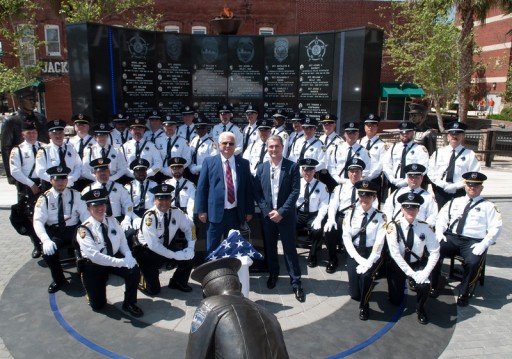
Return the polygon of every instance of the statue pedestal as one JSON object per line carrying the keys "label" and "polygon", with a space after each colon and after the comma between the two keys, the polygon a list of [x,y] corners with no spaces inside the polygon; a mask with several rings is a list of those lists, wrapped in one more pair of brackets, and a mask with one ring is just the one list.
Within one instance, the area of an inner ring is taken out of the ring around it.
{"label": "statue pedestal", "polygon": [[217,18],[209,21],[209,22],[213,29],[216,34],[223,35],[236,35],[242,22],[240,18]]}

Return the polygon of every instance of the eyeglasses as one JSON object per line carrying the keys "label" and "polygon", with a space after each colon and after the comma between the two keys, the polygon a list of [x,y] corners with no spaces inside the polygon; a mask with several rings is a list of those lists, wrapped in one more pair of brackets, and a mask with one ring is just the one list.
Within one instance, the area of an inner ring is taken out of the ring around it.
{"label": "eyeglasses", "polygon": [[222,145],[227,146],[233,146],[236,144],[233,142],[221,142]]}

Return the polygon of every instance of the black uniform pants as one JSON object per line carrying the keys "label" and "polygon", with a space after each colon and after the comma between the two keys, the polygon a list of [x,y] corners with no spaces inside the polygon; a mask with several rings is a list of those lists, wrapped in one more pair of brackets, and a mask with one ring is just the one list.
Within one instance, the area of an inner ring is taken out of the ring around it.
{"label": "black uniform pants", "polygon": [[[389,296],[390,302],[394,305],[400,305],[404,295],[404,290],[407,277],[400,267],[396,263],[393,259],[388,264],[387,273]],[[416,284],[416,291],[417,296],[416,305],[416,311],[422,313],[426,312],[425,311],[424,307],[429,295],[430,287],[430,283],[425,283],[421,284]],[[421,262],[416,262],[408,265],[416,272],[421,266]]]}
{"label": "black uniform pants", "polygon": [[187,285],[193,266],[193,260],[176,260],[167,258],[152,251],[148,247],[143,247],[134,255],[139,265],[140,269],[145,281],[145,286],[148,292],[152,294],[158,294],[162,288],[159,279],[159,269],[166,263],[174,261],[177,265],[177,267],[171,281],[178,283],[182,285]]}
{"label": "black uniform pants", "polygon": [[338,213],[336,216],[337,229],[332,228],[330,231],[325,232],[326,243],[328,251],[329,261],[336,264],[338,263],[337,252],[336,248],[337,248],[338,243],[342,243],[342,233],[343,235],[342,229],[344,214]]}
{"label": "black uniform pants", "polygon": [[57,284],[62,283],[65,279],[62,267],[60,262],[59,249],[67,247],[72,245],[72,240],[76,235],[76,231],[78,224],[73,226],[67,226],[62,228],[62,230],[57,226],[46,226],[46,231],[51,240],[57,245],[57,249],[54,254],[50,256],[43,254],[43,258],[47,264],[51,272],[52,278]]}
{"label": "black uniform pants", "polygon": [[106,288],[109,274],[113,274],[122,277],[125,282],[125,289],[123,305],[135,304],[137,301],[137,289],[140,277],[139,268],[136,266],[130,269],[125,267],[115,267],[98,265],[88,260],[84,264],[81,273],[81,279],[85,290],[89,300],[90,305],[93,310],[99,310],[107,303],[106,294]]}
{"label": "black uniform pants", "polygon": [[[309,238],[308,238],[311,243],[311,247],[310,254],[312,256],[317,256],[317,249],[321,246],[322,236],[323,233],[322,228],[316,230],[312,228],[312,223],[315,219],[318,213],[319,212],[309,212],[309,213],[297,211],[297,220],[296,227],[297,231],[301,229],[307,229],[309,232]],[[322,223],[322,227],[324,225],[325,219]]]}
{"label": "black uniform pants", "polygon": [[[363,308],[368,306],[370,296],[373,289],[373,280],[376,273],[383,262],[381,257],[376,263],[375,262],[368,271],[362,274],[358,274],[356,271],[357,266],[359,265],[355,259],[349,256],[347,259],[347,269],[349,280],[349,295],[355,300],[360,302],[359,308]],[[367,247],[363,250],[356,248],[357,252],[364,258],[368,258],[372,251],[372,247]]]}
{"label": "black uniform pants", "polygon": [[458,189],[455,193],[448,193],[441,188],[433,184],[432,185],[432,186],[435,197],[436,202],[438,206],[438,210],[442,210],[440,209],[448,202],[452,199],[465,196],[466,193],[464,188],[462,188]]}
{"label": "black uniform pants", "polygon": [[432,272],[432,287],[437,288],[439,281],[443,259],[447,257],[449,258],[455,255],[461,255],[464,259],[462,280],[459,288],[459,295],[468,295],[477,280],[482,269],[485,258],[486,252],[479,256],[473,254],[471,246],[482,241],[480,239],[465,237],[446,232],[445,235],[447,239],[446,243],[443,240],[440,244],[440,258]]}

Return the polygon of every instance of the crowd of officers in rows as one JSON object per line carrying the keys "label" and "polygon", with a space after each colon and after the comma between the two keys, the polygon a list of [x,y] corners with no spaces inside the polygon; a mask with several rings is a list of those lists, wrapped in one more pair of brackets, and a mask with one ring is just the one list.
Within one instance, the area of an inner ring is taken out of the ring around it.
{"label": "crowd of officers in rows", "polygon": [[[159,268],[169,261],[176,261],[177,267],[168,287],[187,292],[192,290],[188,283],[193,264],[195,242],[194,215],[195,187],[204,159],[218,154],[219,136],[228,131],[235,137],[235,154],[249,160],[251,173],[255,175],[259,165],[269,160],[266,140],[272,135],[281,136],[284,147],[284,157],[301,165],[300,193],[297,200],[297,230],[307,229],[311,248],[306,264],[313,269],[318,265],[323,238],[327,248],[327,273],[336,273],[340,246],[347,252],[350,296],[360,302],[359,318],[366,321],[369,316],[369,301],[375,275],[385,264],[388,280],[390,302],[398,305],[402,299],[405,281],[417,292],[417,313],[420,324],[429,323],[424,307],[428,296],[437,297],[442,258],[456,254],[464,256],[464,272],[457,303],[465,306],[482,267],[487,248],[496,241],[502,227],[501,214],[493,204],[480,196],[485,178],[473,151],[462,147],[466,124],[455,122],[447,126],[447,146],[439,148],[430,157],[425,147],[415,142],[414,123],[402,122],[398,125],[400,141],[388,146],[378,136],[379,117],[370,113],[361,122],[345,122],[342,137],[336,131],[337,116],[328,114],[321,117],[322,135],[316,138],[318,120],[300,113],[289,115],[279,109],[269,118],[259,119],[259,109],[248,105],[244,111],[248,122],[243,129],[232,122],[233,111],[229,104],[218,107],[220,122],[214,126],[191,106],[182,108],[179,127],[176,117],[153,111],[144,118],[129,119],[120,113],[112,119],[113,127],[103,122],[90,128],[91,120],[83,113],[72,117],[77,135],[66,139],[64,133],[66,122],[59,120],[45,122],[49,143],[39,142],[40,122],[35,113],[11,118],[20,121],[22,141],[11,145],[7,174],[18,189],[19,210],[34,221],[28,233],[34,244],[33,257],[43,256],[50,269],[53,280],[47,291],[54,293],[67,283],[59,259],[58,249],[76,237],[83,283],[92,309],[100,309],[106,302],[105,287],[109,272],[121,275],[127,281],[123,309],[135,316],[143,315],[136,303],[137,288],[154,296],[160,291]],[[385,202],[379,203],[383,179],[388,182],[392,190]],[[186,245],[176,246],[177,231],[186,239]],[[286,129],[287,117],[292,121],[293,131],[289,134]],[[432,185],[433,195],[426,188],[427,178]],[[366,136],[359,137],[363,127]]]}

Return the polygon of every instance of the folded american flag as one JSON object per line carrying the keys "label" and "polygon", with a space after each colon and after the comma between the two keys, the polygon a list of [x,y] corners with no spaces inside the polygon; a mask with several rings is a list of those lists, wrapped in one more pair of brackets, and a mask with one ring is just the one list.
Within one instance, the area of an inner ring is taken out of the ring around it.
{"label": "folded american flag", "polygon": [[230,235],[225,239],[222,242],[213,252],[206,257],[206,261],[212,261],[220,258],[233,257],[240,258],[244,256],[247,256],[253,259],[263,260],[264,256],[254,249],[254,247],[240,235],[239,231],[232,231]]}

